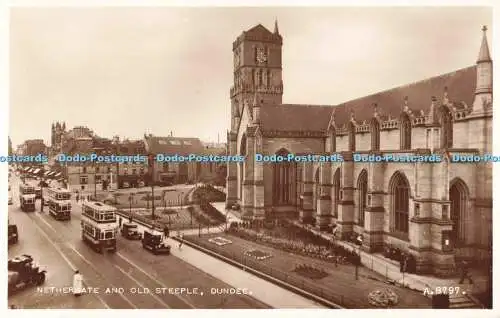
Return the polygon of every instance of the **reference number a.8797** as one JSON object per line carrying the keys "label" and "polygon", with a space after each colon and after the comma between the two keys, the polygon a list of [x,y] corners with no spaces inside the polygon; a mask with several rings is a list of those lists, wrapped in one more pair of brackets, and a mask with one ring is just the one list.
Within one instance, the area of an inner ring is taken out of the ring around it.
{"label": "reference number a.8797", "polygon": [[449,286],[451,287],[441,287],[429,288],[425,288],[424,293],[424,295],[441,295],[439,294],[454,295],[461,294],[460,287],[453,287]]}

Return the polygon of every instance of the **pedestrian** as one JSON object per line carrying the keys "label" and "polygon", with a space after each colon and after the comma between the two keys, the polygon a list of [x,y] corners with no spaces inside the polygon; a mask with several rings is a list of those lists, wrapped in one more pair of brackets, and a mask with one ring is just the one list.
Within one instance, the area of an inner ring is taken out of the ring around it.
{"label": "pedestrian", "polygon": [[167,239],[169,236],[169,230],[167,226],[165,226],[164,229],[164,235]]}
{"label": "pedestrian", "polygon": [[123,218],[119,217],[119,225],[120,229],[122,225],[122,219]]}
{"label": "pedestrian", "polygon": [[76,196],[76,202],[79,203],[79,200],[80,198],[78,193]]}
{"label": "pedestrian", "polygon": [[132,223],[132,215],[130,215],[129,218],[129,223]]}
{"label": "pedestrian", "polygon": [[405,256],[403,252],[400,257],[399,264],[400,262],[400,272],[403,273],[404,271],[404,260]]}
{"label": "pedestrian", "polygon": [[44,199],[42,195],[41,202],[40,212],[43,212],[44,203]]}
{"label": "pedestrian", "polygon": [[462,274],[460,279],[459,284],[463,284],[464,280],[467,278],[469,282],[469,284],[473,284],[472,278],[469,272],[469,265],[466,261],[462,261],[461,268],[462,266]]}
{"label": "pedestrian", "polygon": [[405,254],[403,261],[403,272],[408,272],[408,263],[409,259],[408,255]]}
{"label": "pedestrian", "polygon": [[79,271],[80,270],[75,270],[75,272],[73,278],[73,292],[75,297],[78,297],[82,295],[83,283],[83,278]]}
{"label": "pedestrian", "polygon": [[180,251],[183,244],[183,237],[182,233],[179,237],[179,243],[178,248]]}

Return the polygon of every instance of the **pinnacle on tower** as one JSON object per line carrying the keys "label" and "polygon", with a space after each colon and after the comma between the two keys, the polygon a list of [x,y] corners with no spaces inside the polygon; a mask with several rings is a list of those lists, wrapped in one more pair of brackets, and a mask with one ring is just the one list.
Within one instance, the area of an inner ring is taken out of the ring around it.
{"label": "pinnacle on tower", "polygon": [[278,23],[277,18],[275,19],[274,34],[279,34]]}
{"label": "pinnacle on tower", "polygon": [[490,62],[492,61],[490,56],[489,49],[486,32],[487,31],[487,27],[485,26],[482,27],[483,35],[483,36],[479,54],[478,58],[477,63],[486,62]]}

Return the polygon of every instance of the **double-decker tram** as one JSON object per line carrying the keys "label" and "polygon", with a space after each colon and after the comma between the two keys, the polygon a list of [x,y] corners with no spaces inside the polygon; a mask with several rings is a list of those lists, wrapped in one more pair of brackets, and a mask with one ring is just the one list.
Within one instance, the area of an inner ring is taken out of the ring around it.
{"label": "double-decker tram", "polygon": [[48,198],[49,214],[53,217],[58,220],[71,220],[71,195],[70,191],[65,189],[59,188],[49,188],[47,190]]}
{"label": "double-decker tram", "polygon": [[95,250],[100,253],[107,251],[116,252],[116,237],[118,232],[118,228],[116,214],[116,208],[104,204],[100,202],[84,202],[82,205],[81,225],[82,229],[82,240],[89,245]]}
{"label": "double-decker tram", "polygon": [[27,212],[34,212],[35,210],[35,203],[36,199],[35,188],[36,187],[23,183],[19,185],[19,193],[20,207],[22,211]]}

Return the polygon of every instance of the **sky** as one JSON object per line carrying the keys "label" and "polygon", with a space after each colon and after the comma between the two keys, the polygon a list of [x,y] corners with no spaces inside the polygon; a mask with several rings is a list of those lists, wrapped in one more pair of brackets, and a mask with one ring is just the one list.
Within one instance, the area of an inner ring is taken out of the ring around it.
{"label": "sky", "polygon": [[[476,64],[484,25],[492,26],[492,10],[487,8],[408,8],[288,8],[282,7],[240,8],[12,8],[10,12],[10,92],[9,129],[14,147],[28,139],[43,139],[50,145],[51,123],[64,120],[67,127],[83,125],[93,129],[97,135],[110,138],[117,134],[120,138],[141,139],[146,132],[159,136],[197,137],[204,141],[225,141],[226,131],[230,126],[230,107],[229,90],[233,82],[232,42],[243,32],[260,23],[272,31],[277,18],[283,41],[283,103],[332,105]],[[491,50],[491,31],[488,32]]]}

